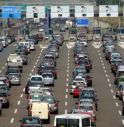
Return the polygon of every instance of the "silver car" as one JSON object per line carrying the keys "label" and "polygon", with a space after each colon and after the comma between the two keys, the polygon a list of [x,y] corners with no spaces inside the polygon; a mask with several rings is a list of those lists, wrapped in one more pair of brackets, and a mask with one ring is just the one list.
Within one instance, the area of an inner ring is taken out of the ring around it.
{"label": "silver car", "polygon": [[52,73],[46,72],[47,73],[42,73],[42,74],[44,85],[50,85],[54,86],[54,77]]}
{"label": "silver car", "polygon": [[8,73],[10,74],[8,76],[12,85],[20,85],[21,83],[21,79],[20,75],[15,73],[16,74],[12,73]]}

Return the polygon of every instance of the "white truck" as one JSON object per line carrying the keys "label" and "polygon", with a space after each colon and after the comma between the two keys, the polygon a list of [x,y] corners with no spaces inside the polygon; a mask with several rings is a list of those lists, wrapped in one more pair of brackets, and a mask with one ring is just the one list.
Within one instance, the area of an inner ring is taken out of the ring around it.
{"label": "white truck", "polygon": [[19,67],[19,68],[22,73],[22,69],[23,63],[22,58],[20,57],[21,56],[15,53],[14,54],[10,54],[7,60],[7,66],[10,67]]}

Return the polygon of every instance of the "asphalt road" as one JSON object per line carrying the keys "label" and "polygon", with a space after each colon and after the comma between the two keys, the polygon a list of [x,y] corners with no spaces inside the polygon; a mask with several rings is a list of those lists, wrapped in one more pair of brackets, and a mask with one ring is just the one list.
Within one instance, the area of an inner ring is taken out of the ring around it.
{"label": "asphalt road", "polygon": [[[92,45],[90,42],[87,49],[90,57],[93,63],[93,68],[91,72],[92,77],[93,81],[93,86],[95,89],[97,93],[98,102],[97,121],[97,127],[123,127],[124,125],[124,119],[121,115],[121,101],[118,100],[115,96],[116,91],[116,87],[114,86],[113,81],[114,77],[111,72],[109,63],[105,60],[104,55],[102,51],[102,47],[99,49],[95,49]],[[18,121],[22,119],[22,117],[27,116],[27,101],[26,96],[24,93],[24,88],[29,77],[33,74],[37,73],[37,67],[39,64],[42,58],[45,51],[45,49],[40,48],[40,44],[36,46],[36,51],[32,51],[28,56],[29,60],[29,65],[25,66],[24,65],[23,71],[24,70],[21,77],[21,85],[19,86],[12,86],[11,90],[10,101],[10,108],[8,109],[3,109],[2,116],[0,116],[0,127],[18,127],[20,126],[20,122]],[[57,66],[58,78],[55,82],[55,87],[54,85],[53,91],[55,95],[59,101],[59,114],[66,113],[76,106],[75,102],[77,102],[77,99],[74,99],[69,93],[69,84],[72,80],[72,72],[74,67],[73,48],[69,49],[67,47],[67,43],[66,41],[60,49],[60,54],[58,59],[57,60]],[[6,70],[6,60],[9,55],[9,54],[13,52],[15,48],[15,44],[11,44],[13,45],[8,46],[4,51],[0,53],[0,69],[2,75]],[[43,124],[43,127],[52,127],[53,125],[54,118],[55,114],[51,114],[51,124]],[[117,46],[117,50],[124,56],[124,50],[118,47]]]}

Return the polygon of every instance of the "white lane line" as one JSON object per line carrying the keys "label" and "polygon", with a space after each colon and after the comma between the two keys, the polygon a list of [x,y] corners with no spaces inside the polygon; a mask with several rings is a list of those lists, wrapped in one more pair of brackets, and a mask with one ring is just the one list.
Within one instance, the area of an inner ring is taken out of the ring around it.
{"label": "white lane line", "polygon": [[115,104],[117,108],[119,106],[117,102]]}
{"label": "white lane line", "polygon": [[124,120],[122,120],[122,124],[124,125]]}
{"label": "white lane line", "polygon": [[32,68],[35,69],[37,67],[35,66]]}
{"label": "white lane line", "polygon": [[69,55],[68,57],[68,61],[70,59]]}
{"label": "white lane line", "polygon": [[113,90],[111,88],[111,93],[113,93]]}
{"label": "white lane line", "polygon": [[68,62],[69,64],[69,60],[68,58]]}
{"label": "white lane line", "polygon": [[32,74],[31,72],[29,75],[29,78]]}
{"label": "white lane line", "polygon": [[67,69],[69,69],[69,66],[67,66]]}
{"label": "white lane line", "polygon": [[67,73],[69,73],[69,69],[68,68]]}
{"label": "white lane line", "polygon": [[35,71],[33,70],[32,68],[31,72]]}
{"label": "white lane line", "polygon": [[107,77],[108,77],[108,74],[104,75]]}
{"label": "white lane line", "polygon": [[118,112],[120,116],[122,114],[120,110]]}
{"label": "white lane line", "polygon": [[70,51],[71,50],[68,50],[68,54]]}
{"label": "white lane line", "polygon": [[68,97],[68,95],[65,95],[66,100]]}
{"label": "white lane line", "polygon": [[20,105],[21,101],[19,101],[18,100],[17,105]]}
{"label": "white lane line", "polygon": [[103,60],[101,60],[101,63],[103,63]]}
{"label": "white lane line", "polygon": [[105,73],[108,73],[106,72],[108,71],[104,70]]}
{"label": "white lane line", "polygon": [[71,53],[68,53],[68,57],[70,54]]}
{"label": "white lane line", "polygon": [[2,69],[3,70],[6,68],[3,66]]}
{"label": "white lane line", "polygon": [[23,88],[23,93],[25,90],[25,88]]}
{"label": "white lane line", "polygon": [[65,109],[65,114],[67,114],[67,109]]}
{"label": "white lane line", "polygon": [[11,122],[11,125],[14,121],[14,118],[11,118],[10,124]]}
{"label": "white lane line", "polygon": [[37,58],[37,63],[39,61]]}
{"label": "white lane line", "polygon": [[103,62],[102,65],[103,66],[105,66]]}
{"label": "white lane line", "polygon": [[68,82],[69,80],[67,77],[66,81]]}
{"label": "white lane line", "polygon": [[101,55],[100,51],[99,54],[100,55]]}
{"label": "white lane line", "polygon": [[67,66],[69,66],[69,62],[68,61]]}
{"label": "white lane line", "polygon": [[14,111],[14,114],[16,114],[18,110],[16,108]]}
{"label": "white lane line", "polygon": [[66,92],[68,92],[68,89],[66,89]]}
{"label": "white lane line", "polygon": [[113,94],[113,99],[117,99],[116,98]]}
{"label": "white lane line", "polygon": [[0,74],[2,72],[0,69]]}
{"label": "white lane line", "polygon": [[38,59],[40,59],[40,55],[39,54]]}
{"label": "white lane line", "polygon": [[67,72],[67,77],[69,77],[69,74]]}
{"label": "white lane line", "polygon": [[23,96],[23,94],[21,94],[20,97],[21,99]]}
{"label": "white lane line", "polygon": [[105,66],[103,66],[104,71],[105,70]]}
{"label": "white lane line", "polygon": [[69,103],[65,102],[65,106],[69,105],[67,104]]}
{"label": "white lane line", "polygon": [[34,64],[37,65],[37,62]]}
{"label": "white lane line", "polygon": [[67,82],[66,84],[67,88],[69,85]]}
{"label": "white lane line", "polygon": [[100,61],[102,59],[101,55],[100,57]]}
{"label": "white lane line", "polygon": [[111,87],[111,84],[109,84],[109,87]]}
{"label": "white lane line", "polygon": [[7,66],[7,63],[5,63],[5,66]]}
{"label": "white lane line", "polygon": [[111,82],[109,81],[111,80],[107,79],[108,82]]}

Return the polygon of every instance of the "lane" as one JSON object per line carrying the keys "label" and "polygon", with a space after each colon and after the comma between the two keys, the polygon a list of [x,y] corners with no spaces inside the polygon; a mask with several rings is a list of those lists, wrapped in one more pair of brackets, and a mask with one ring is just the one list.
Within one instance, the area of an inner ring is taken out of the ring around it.
{"label": "lane", "polygon": [[[21,77],[22,81],[20,86],[13,86],[10,91],[11,91],[10,102],[10,108],[3,110],[2,115],[0,119],[0,124],[1,122],[0,126],[8,127],[8,123],[10,127],[12,126],[13,127],[13,125],[9,123],[13,123],[14,122],[13,118],[16,117],[13,115],[17,114],[13,112],[18,112],[14,109],[18,109],[18,107],[21,103],[21,98],[23,97],[20,97],[23,91],[24,87],[26,84],[27,80],[29,76],[29,74],[33,68],[33,67],[35,64],[37,60],[37,58],[41,51],[41,48],[38,48],[38,46],[35,52],[30,52],[32,53],[28,55],[29,59],[29,63],[28,66],[24,66],[23,70],[24,70]],[[24,106],[26,106],[23,103],[21,104]],[[18,111],[21,112],[21,110]],[[18,123],[17,127],[19,125]]]}
{"label": "lane", "polygon": [[113,97],[114,93],[113,89],[108,86],[112,86],[113,81],[112,79],[112,75],[109,71],[109,74],[104,73],[111,69],[110,68],[108,69],[109,66],[108,63],[105,63],[104,57],[102,53],[102,49],[94,49],[93,46],[90,45],[88,49],[91,60],[92,59],[94,67],[93,65],[92,77],[93,75],[93,85],[95,88],[97,92],[98,98],[98,104],[97,121],[97,126],[103,127],[108,126],[117,127],[121,127],[122,125],[120,113],[117,108],[115,104],[115,101]]}

